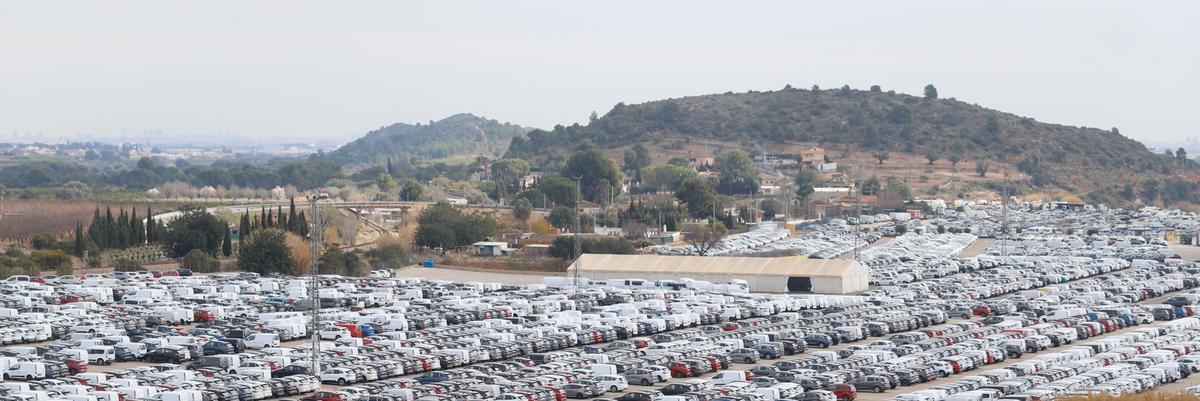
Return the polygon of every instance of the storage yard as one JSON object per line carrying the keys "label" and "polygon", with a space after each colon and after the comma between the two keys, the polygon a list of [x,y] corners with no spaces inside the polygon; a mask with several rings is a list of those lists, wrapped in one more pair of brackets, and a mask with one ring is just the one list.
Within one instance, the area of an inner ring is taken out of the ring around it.
{"label": "storage yard", "polygon": [[[907,233],[859,252],[857,260],[728,257],[782,249],[797,250],[809,257],[835,256],[893,233],[877,230],[855,236],[853,222],[831,221],[808,227],[809,231],[780,237],[778,228],[768,226],[728,241],[720,256],[584,255],[582,286],[571,275],[541,276],[413,267],[372,273],[369,277],[319,276],[319,291],[313,294],[310,278],[260,276],[244,273],[193,275],[178,272],[49,277],[13,276],[0,284],[0,339],[2,343],[0,401],[249,401],[283,399],[315,401],[507,400],[560,401],[566,398],[665,401],[699,400],[918,401],[1048,400],[1071,395],[1120,395],[1162,388],[1197,390],[1200,367],[1200,263],[1178,258],[1165,239],[1169,232],[1195,229],[1199,219],[1188,213],[1154,210],[1007,210],[1007,226],[1023,228],[1004,236],[999,206],[985,205],[904,222]],[[791,288],[792,278],[822,270],[836,273],[815,274],[805,294]],[[839,284],[820,289],[818,277],[861,277],[862,283]],[[690,254],[685,248],[655,248],[661,254]],[[320,316],[313,322],[311,310],[319,304]]]}

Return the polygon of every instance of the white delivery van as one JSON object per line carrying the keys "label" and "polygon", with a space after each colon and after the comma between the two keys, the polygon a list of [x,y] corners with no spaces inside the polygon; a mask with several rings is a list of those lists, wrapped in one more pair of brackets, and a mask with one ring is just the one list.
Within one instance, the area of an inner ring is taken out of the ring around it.
{"label": "white delivery van", "polygon": [[3,377],[6,380],[16,379],[29,380],[39,380],[47,378],[47,368],[46,363],[34,361],[22,361],[14,365],[4,372]]}
{"label": "white delivery van", "polygon": [[114,347],[110,346],[99,345],[87,347],[85,350],[87,353],[87,361],[89,364],[108,365],[116,360],[116,353]]}
{"label": "white delivery van", "polygon": [[278,335],[274,333],[255,333],[245,340],[245,344],[247,348],[256,349],[260,349],[270,347],[278,347],[280,343],[280,340]]}

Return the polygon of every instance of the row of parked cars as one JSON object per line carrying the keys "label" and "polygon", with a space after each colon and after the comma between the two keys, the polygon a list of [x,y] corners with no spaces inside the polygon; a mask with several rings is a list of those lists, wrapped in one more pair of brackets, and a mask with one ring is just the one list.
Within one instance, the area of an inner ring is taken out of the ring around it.
{"label": "row of parked cars", "polygon": [[[749,231],[727,236],[710,249],[705,249],[705,255],[711,256],[772,254],[781,255],[794,255],[825,259],[835,258],[858,247],[865,246],[881,238],[880,233],[862,233],[856,236],[852,227],[832,222],[828,224],[820,224],[804,227],[805,234],[793,235],[789,230],[774,223],[762,223]],[[666,255],[697,255],[700,251],[693,245],[676,246],[666,245],[658,245],[650,248],[653,252]]]}
{"label": "row of parked cars", "polygon": [[[69,279],[17,280],[0,284],[0,327],[37,331],[37,336],[16,335],[0,359],[6,378],[0,396],[39,401],[159,400],[244,401],[309,394],[306,399],[323,401],[476,400],[541,400],[597,397],[623,391],[622,400],[853,400],[859,391],[903,391],[903,386],[960,375],[991,364],[1053,349],[1088,347],[1072,353],[1071,361],[1089,360],[1069,376],[1026,380],[990,396],[1031,400],[1039,386],[1091,372],[1092,358],[1109,367],[1163,348],[1149,338],[1176,339],[1189,335],[1196,307],[1195,263],[1075,254],[1030,256],[1008,253],[971,258],[946,258],[953,245],[931,246],[947,236],[908,233],[894,240],[904,271],[882,262],[871,273],[889,271],[913,276],[855,297],[747,293],[736,283],[718,285],[694,281],[611,280],[593,283],[577,293],[569,287],[434,281],[376,275],[366,278],[320,276],[321,292],[308,294],[308,279],[237,274],[198,276],[94,275]],[[997,378],[940,384],[924,401],[937,401],[1016,379],[997,373]],[[1106,348],[1091,338],[1147,323],[1135,330],[1147,332]],[[141,360],[145,366],[108,373],[87,372],[88,365]],[[1017,378],[1047,370],[1033,360],[1010,367]],[[287,342],[320,336],[318,370],[312,371],[312,345]],[[319,302],[323,311],[314,331],[306,311]],[[1080,392],[1078,383],[1052,395]],[[1183,349],[1179,359],[1195,350]]]}

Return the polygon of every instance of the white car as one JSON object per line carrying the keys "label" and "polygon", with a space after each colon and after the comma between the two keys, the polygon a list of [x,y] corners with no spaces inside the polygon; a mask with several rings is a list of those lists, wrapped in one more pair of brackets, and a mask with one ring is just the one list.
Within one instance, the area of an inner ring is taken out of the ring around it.
{"label": "white car", "polygon": [[322,383],[335,383],[343,386],[348,384],[357,382],[357,376],[355,372],[345,368],[331,368],[320,373],[319,378]]}
{"label": "white car", "polygon": [[601,375],[593,378],[594,381],[603,389],[610,392],[617,392],[625,390],[629,387],[627,380],[623,376],[609,375]]}
{"label": "white car", "polygon": [[319,331],[320,338],[323,340],[337,340],[343,338],[351,338],[352,334],[345,328],[337,326],[326,326]]}

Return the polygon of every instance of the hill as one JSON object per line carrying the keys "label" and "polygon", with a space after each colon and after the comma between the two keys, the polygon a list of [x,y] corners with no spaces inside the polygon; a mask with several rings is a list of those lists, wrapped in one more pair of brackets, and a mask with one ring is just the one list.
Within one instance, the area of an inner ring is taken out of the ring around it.
{"label": "hill", "polygon": [[1061,190],[1098,200],[1116,197],[1126,183],[1170,177],[1195,178],[1195,163],[1150,151],[1142,143],[1122,136],[1116,128],[1108,130],[1043,123],[1024,117],[950,99],[925,98],[892,92],[853,89],[809,90],[788,87],[778,91],[715,94],[654,101],[635,105],[618,104],[602,117],[592,119],[587,125],[557,126],[552,131],[536,130],[514,140],[507,155],[531,160],[536,165],[555,165],[581,146],[594,145],[610,151],[636,143],[653,143],[657,149],[681,149],[694,142],[716,143],[718,147],[739,147],[749,151],[767,149],[768,154],[796,148],[787,144],[803,144],[825,147],[827,154],[853,154],[891,152],[893,159],[903,153],[911,161],[930,155],[942,160],[981,161],[997,166],[1013,166],[1024,174],[1030,186]]}
{"label": "hill", "polygon": [[397,123],[369,132],[364,136],[321,156],[326,160],[338,165],[365,164],[383,164],[390,158],[405,162],[414,157],[428,160],[480,156],[496,157],[504,153],[514,136],[525,134],[530,129],[513,124],[500,122],[464,113],[454,115],[429,124],[413,124]]}

